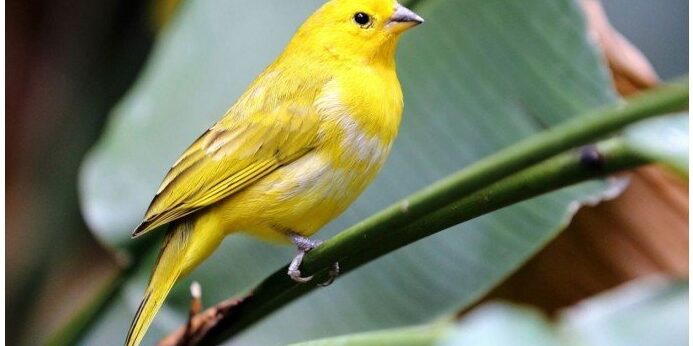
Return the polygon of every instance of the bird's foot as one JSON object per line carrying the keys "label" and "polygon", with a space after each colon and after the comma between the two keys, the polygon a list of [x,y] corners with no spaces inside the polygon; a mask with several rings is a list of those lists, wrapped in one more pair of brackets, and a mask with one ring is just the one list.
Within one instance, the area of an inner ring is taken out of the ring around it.
{"label": "bird's foot", "polygon": [[297,255],[293,259],[289,266],[287,274],[291,277],[291,279],[297,282],[301,283],[305,283],[311,280],[314,276],[302,277],[299,268],[304,256],[307,251],[303,250],[299,247],[299,251]]}
{"label": "bird's foot", "polygon": [[[321,245],[323,241],[303,237],[293,233],[290,237],[291,241],[298,247],[298,254],[293,259],[289,266],[287,274],[295,281],[301,283],[305,283],[311,280],[314,276],[302,277],[299,268],[306,253]],[[330,277],[324,282],[317,285],[325,287],[331,284],[339,274],[339,266],[338,262],[333,263],[328,272]]]}
{"label": "bird's foot", "polygon": [[339,266],[339,262],[333,262],[328,272],[328,278],[325,282],[318,284],[318,286],[325,287],[326,287],[333,283],[336,278],[339,274],[340,269]]}

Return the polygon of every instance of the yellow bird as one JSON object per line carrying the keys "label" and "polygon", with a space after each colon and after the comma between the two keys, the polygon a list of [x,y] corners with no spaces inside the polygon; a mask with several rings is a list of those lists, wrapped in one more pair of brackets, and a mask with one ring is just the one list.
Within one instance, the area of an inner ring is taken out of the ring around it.
{"label": "yellow bird", "polygon": [[226,235],[243,232],[271,241],[293,242],[300,251],[289,267],[289,277],[300,282],[308,281],[311,277],[302,277],[299,268],[303,255],[321,243],[308,238],[349,206],[371,181],[384,163],[398,131],[403,105],[402,94],[395,67],[395,49],[401,33],[424,20],[393,0],[331,0],[311,15],[299,29],[280,56],[260,75],[221,119],[194,142],[181,156],[166,175],[141,224],[133,233],[133,238],[170,222],[169,229],[144,296],[127,336],[126,345],[138,345],[172,286],[212,253]]}

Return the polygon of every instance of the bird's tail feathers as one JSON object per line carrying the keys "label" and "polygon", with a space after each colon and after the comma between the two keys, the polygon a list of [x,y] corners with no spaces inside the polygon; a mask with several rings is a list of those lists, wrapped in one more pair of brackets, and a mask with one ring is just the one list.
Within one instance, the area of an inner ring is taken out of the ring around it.
{"label": "bird's tail feathers", "polygon": [[143,299],[137,311],[127,336],[125,346],[135,346],[139,345],[146,332],[169,292],[184,270],[184,259],[190,245],[189,237],[191,236],[193,228],[192,222],[183,222],[172,226],[167,235],[161,249],[148,285]]}

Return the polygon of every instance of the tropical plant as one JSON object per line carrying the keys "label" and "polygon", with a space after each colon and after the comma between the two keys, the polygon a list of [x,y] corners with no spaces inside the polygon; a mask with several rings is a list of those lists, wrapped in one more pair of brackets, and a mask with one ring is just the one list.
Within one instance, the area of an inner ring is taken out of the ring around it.
{"label": "tropical plant", "polygon": [[[393,153],[373,186],[341,217],[319,234],[329,241],[306,257],[305,270],[319,274],[326,264],[339,259],[345,274],[326,290],[290,282],[282,268],[293,251],[241,237],[226,240],[216,254],[176,288],[155,321],[144,343],[154,343],[186,323],[189,305],[188,287],[193,279],[202,283],[205,302],[218,302],[234,296],[220,320],[198,335],[204,343],[219,343],[233,336],[234,343],[246,345],[282,344],[352,333],[425,324],[466,309],[506,278],[564,229],[579,205],[615,196],[627,184],[621,179],[595,179],[651,162],[663,160],[687,176],[687,115],[669,116],[623,129],[643,119],[685,110],[688,99],[687,81],[679,81],[624,101],[614,93],[608,70],[587,35],[579,7],[572,0],[534,0],[518,2],[496,0],[408,1],[427,21],[401,41],[397,64],[405,95],[405,116]],[[241,91],[281,49],[295,28],[321,1],[286,2],[209,0],[185,2],[162,32],[146,68],[127,96],[114,109],[104,134],[85,160],[80,178],[83,212],[94,233],[121,261],[121,268],[97,297],[91,297],[82,312],[55,336],[53,343],[114,344],[122,342],[139,300],[160,239],[129,240],[130,231],[137,225],[163,174],[181,151],[219,116]],[[662,136],[661,128],[675,134]]]}

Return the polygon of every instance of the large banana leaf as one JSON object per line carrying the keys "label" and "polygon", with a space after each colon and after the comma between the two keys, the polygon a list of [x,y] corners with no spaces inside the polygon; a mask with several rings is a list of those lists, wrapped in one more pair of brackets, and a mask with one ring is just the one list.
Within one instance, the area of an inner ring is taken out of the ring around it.
{"label": "large banana leaf", "polygon": [[[329,225],[318,237],[326,238],[408,194],[500,148],[583,111],[614,100],[606,72],[585,35],[584,24],[577,6],[571,0],[530,0],[521,2],[497,0],[433,0],[416,2],[413,7],[427,22],[406,34],[398,54],[398,68],[405,94],[405,113],[401,131],[390,160],[374,184],[343,216]],[[83,213],[97,236],[113,248],[128,251],[130,230],[138,223],[165,172],[183,149],[222,114],[252,79],[279,51],[303,18],[319,5],[319,1],[278,1],[204,0],[187,2],[162,35],[144,73],[127,97],[115,108],[105,133],[85,162],[81,178]],[[421,323],[473,302],[524,262],[563,228],[579,203],[602,198],[608,185],[597,181],[560,191],[501,211],[454,228],[396,252],[338,280],[334,285],[304,298],[241,334],[234,342],[242,345],[277,344],[347,333]],[[294,251],[239,236],[227,239],[219,250],[184,282],[177,286],[144,342],[151,343],[184,321],[188,298],[187,286],[192,278],[202,283],[205,302],[213,302],[242,291],[291,259]],[[143,263],[81,342],[85,344],[121,343],[140,298],[152,259]]]}
{"label": "large banana leaf", "polygon": [[672,281],[658,276],[636,280],[581,302],[560,312],[559,318],[555,321],[550,321],[538,311],[526,307],[496,302],[484,304],[465,315],[458,324],[447,320],[427,325],[340,336],[294,344],[290,346],[368,346],[372,345],[423,346],[565,346],[588,345],[594,346],[661,345],[685,345],[688,338],[688,284],[684,281]]}

